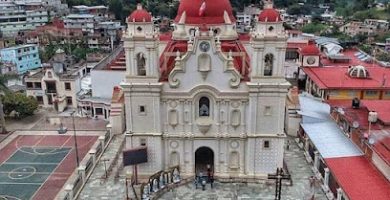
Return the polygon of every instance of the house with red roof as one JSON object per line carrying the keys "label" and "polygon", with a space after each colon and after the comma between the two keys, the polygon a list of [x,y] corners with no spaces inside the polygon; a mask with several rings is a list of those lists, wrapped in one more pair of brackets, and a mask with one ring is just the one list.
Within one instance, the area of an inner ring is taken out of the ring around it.
{"label": "house with red roof", "polygon": [[383,174],[390,182],[390,105],[390,100],[364,100],[360,101],[356,100],[352,103],[348,100],[330,100],[329,103],[332,108],[332,115],[338,125],[340,126],[347,137],[358,146],[365,155]]}
{"label": "house with red roof", "polygon": [[369,115],[369,111],[384,108],[384,113],[388,108],[388,102],[380,101],[365,100],[361,102],[357,101],[335,100],[329,100],[329,105],[314,97],[308,94],[301,94],[299,98],[301,109],[299,112],[302,116],[302,120],[299,131],[299,141],[304,149],[307,160],[313,164],[313,169],[329,199],[378,200],[386,200],[390,198],[389,153],[389,132],[384,123],[388,120],[386,114],[377,115],[377,121],[373,120],[372,124],[368,123]]}
{"label": "house with red roof", "polygon": [[305,90],[312,95],[320,97],[326,100],[340,100],[344,99],[351,100],[355,98],[366,100],[373,100],[390,99],[390,82],[387,77],[390,77],[390,69],[376,66],[368,66],[359,65],[355,66],[343,66],[325,67],[315,68],[311,67],[303,68],[304,72],[307,76],[306,86]]}

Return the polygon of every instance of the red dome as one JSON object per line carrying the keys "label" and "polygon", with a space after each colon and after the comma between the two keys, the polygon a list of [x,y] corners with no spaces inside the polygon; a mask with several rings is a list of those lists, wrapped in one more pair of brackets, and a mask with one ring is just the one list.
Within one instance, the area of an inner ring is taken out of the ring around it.
{"label": "red dome", "polygon": [[129,21],[127,22],[152,22],[152,17],[149,12],[142,8],[142,5],[138,4],[137,7],[137,9],[131,13],[127,20]]}
{"label": "red dome", "polygon": [[280,14],[278,11],[272,8],[267,8],[263,10],[262,10],[258,17],[258,20],[261,22],[277,22],[282,21]]}
{"label": "red dome", "polygon": [[310,40],[308,45],[304,47],[300,50],[300,54],[303,55],[320,55],[320,51],[315,44],[314,41]]}
{"label": "red dome", "polygon": [[[178,13],[175,19],[175,22],[179,22],[183,12],[186,11],[186,17],[185,24],[224,24],[224,11],[226,11],[229,16],[231,21],[234,22],[236,21],[233,15],[233,11],[229,0],[181,0],[179,6]],[[200,15],[201,6],[205,1],[205,7],[204,11],[202,15]]]}

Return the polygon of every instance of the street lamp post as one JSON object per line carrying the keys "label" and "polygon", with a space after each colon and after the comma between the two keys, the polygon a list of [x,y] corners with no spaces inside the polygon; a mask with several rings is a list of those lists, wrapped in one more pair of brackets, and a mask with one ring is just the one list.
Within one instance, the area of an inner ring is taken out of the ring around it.
{"label": "street lamp post", "polygon": [[76,135],[76,130],[74,118],[74,115],[76,111],[74,111],[71,113],[73,126],[74,140],[74,144],[75,148],[76,158],[77,167],[79,167],[79,158],[77,142]]}

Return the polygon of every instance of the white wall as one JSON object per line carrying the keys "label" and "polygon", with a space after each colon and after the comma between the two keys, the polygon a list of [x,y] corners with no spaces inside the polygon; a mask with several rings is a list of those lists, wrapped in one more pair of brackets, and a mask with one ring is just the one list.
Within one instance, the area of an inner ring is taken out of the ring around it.
{"label": "white wall", "polygon": [[95,97],[108,98],[112,98],[113,89],[115,86],[119,86],[119,83],[123,80],[124,80],[126,72],[124,71],[120,71],[100,70],[92,70],[91,73],[92,92],[92,96]]}

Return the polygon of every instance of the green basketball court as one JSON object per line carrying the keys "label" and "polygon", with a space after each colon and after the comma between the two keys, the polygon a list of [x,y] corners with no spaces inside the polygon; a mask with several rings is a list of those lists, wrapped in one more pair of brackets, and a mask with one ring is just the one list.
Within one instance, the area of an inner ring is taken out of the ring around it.
{"label": "green basketball court", "polygon": [[0,200],[26,200],[31,199],[48,178],[55,170],[57,167],[68,154],[72,148],[44,147],[23,147],[16,150],[12,156],[2,164],[0,166]]}

